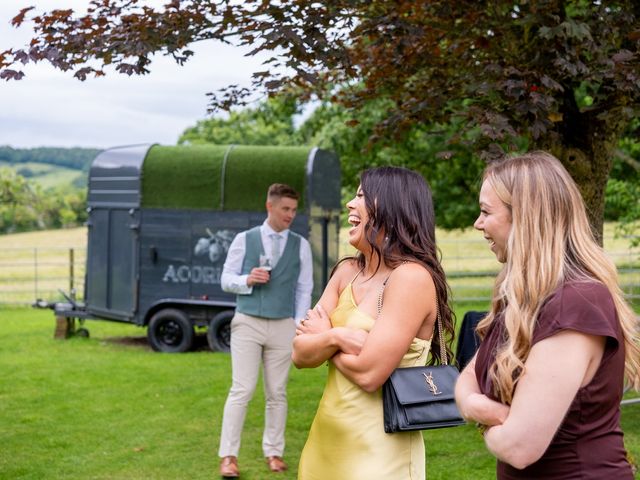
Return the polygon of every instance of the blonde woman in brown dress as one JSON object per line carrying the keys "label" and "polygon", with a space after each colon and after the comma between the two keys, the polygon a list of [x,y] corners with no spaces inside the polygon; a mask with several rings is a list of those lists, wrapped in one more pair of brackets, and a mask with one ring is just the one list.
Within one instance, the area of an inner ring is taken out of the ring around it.
{"label": "blonde woman in brown dress", "polygon": [[556,158],[544,152],[536,152],[493,163],[486,169],[480,195],[480,215],[473,226],[483,233],[496,257],[504,266],[496,280],[491,310],[477,328],[483,340],[475,357],[461,374],[456,387],[456,400],[463,416],[482,425],[486,446],[497,458],[497,479],[633,479],[633,474],[626,457],[620,425],[620,404],[625,374],[633,386],[638,387],[639,358],[637,320],[618,287],[616,269],[592,236],[583,201],[574,181]]}

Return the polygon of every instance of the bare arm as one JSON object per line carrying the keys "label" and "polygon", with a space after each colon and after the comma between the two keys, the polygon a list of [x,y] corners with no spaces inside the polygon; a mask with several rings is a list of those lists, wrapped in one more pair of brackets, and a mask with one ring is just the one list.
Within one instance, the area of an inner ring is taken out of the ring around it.
{"label": "bare arm", "polygon": [[473,358],[461,373],[456,384],[455,391],[456,403],[461,414],[465,419],[477,422],[483,425],[493,426],[502,424],[509,414],[509,407],[506,405],[493,400],[481,393],[475,372],[476,354]]}
{"label": "bare arm", "polygon": [[328,283],[316,307],[308,312],[310,319],[298,325],[293,343],[292,361],[297,368],[314,368],[322,364],[342,349],[354,353],[358,353],[357,343],[363,344],[367,332],[344,328],[333,328],[327,313],[334,310],[338,302],[339,294],[357,271],[353,265],[344,262],[338,269]]}
{"label": "bare arm", "polygon": [[435,304],[435,288],[429,272],[418,264],[410,263],[399,266],[394,270],[385,289],[382,310],[368,336],[359,355],[338,352],[332,359],[337,368],[348,378],[366,391],[372,392],[379,388],[398,365],[409,346],[427,318],[432,326],[436,317]]}
{"label": "bare arm", "polygon": [[604,351],[605,337],[588,335],[567,329],[535,344],[532,348],[525,365],[525,373],[519,381],[515,391],[511,408],[507,417],[503,424],[489,428],[485,435],[485,441],[488,448],[497,458],[517,468],[524,468],[538,460],[545,452],[564,418],[579,388],[590,382],[600,363]]}
{"label": "bare arm", "polygon": [[[302,323],[298,325],[296,332],[296,336],[293,341],[292,360],[294,364],[297,368],[314,368],[320,365],[330,358],[338,351],[339,347],[338,337],[335,332],[327,318],[327,322],[316,321],[312,330],[308,325],[306,329]],[[322,299],[314,309],[319,309]]]}
{"label": "bare arm", "polygon": [[298,368],[314,368],[322,364],[335,355],[336,352],[343,351],[351,352],[356,355],[359,351],[366,338],[367,334],[364,330],[359,330],[342,327],[335,327],[318,334],[308,333],[299,334],[295,337],[292,358],[294,365]]}

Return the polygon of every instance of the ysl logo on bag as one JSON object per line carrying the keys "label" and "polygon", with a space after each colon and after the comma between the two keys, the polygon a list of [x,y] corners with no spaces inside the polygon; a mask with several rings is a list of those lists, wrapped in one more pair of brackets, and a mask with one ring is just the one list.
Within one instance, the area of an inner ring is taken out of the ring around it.
{"label": "ysl logo on bag", "polygon": [[439,395],[443,392],[437,390],[439,389],[438,388],[433,379],[431,371],[429,371],[429,374],[423,373],[423,375],[425,378],[425,380],[429,387],[433,395]]}

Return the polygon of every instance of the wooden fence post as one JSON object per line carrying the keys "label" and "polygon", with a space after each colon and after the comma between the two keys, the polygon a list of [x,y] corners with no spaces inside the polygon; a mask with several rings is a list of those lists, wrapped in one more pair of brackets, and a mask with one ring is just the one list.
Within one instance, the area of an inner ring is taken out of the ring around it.
{"label": "wooden fence post", "polygon": [[56,327],[54,333],[54,339],[66,339],[70,337],[74,334],[75,330],[75,319],[61,316],[56,316]]}
{"label": "wooden fence post", "polygon": [[73,299],[74,295],[74,249],[70,247],[69,252],[69,292]]}
{"label": "wooden fence post", "polygon": [[[75,319],[62,316],[56,316],[56,325],[54,333],[54,339],[65,339],[71,337],[75,332]],[[75,299],[74,282],[74,249],[70,247],[69,252],[69,293],[72,299]]]}
{"label": "wooden fence post", "polygon": [[39,297],[38,292],[38,249],[34,247],[34,298],[38,298]]}

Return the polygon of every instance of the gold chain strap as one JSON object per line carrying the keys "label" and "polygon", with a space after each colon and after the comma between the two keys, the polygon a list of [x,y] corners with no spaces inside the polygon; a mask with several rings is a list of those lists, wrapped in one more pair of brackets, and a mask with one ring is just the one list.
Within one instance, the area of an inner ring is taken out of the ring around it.
{"label": "gold chain strap", "polygon": [[377,316],[376,318],[380,316],[382,305],[382,298],[384,289],[386,285],[386,281],[385,281],[382,286],[379,293],[377,303]]}
{"label": "gold chain strap", "polygon": [[436,290],[435,300],[436,304],[437,316],[436,326],[438,330],[438,333],[440,345],[441,365],[448,365],[448,360],[446,351],[444,334],[443,329],[440,311],[437,293]]}

